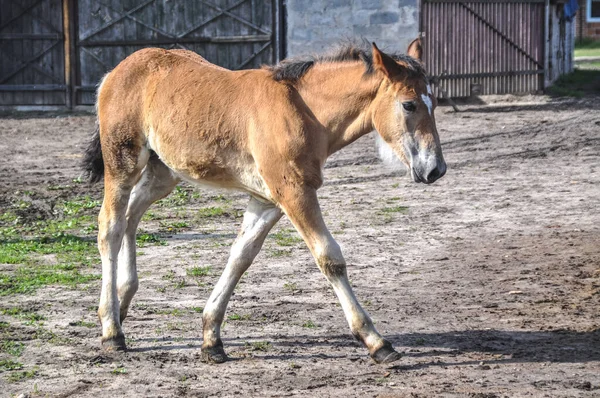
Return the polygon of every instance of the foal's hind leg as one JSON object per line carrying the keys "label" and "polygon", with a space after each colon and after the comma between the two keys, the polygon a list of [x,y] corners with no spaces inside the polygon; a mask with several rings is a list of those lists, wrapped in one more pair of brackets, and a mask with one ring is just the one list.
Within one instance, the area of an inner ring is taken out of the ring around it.
{"label": "foal's hind leg", "polygon": [[271,204],[264,204],[252,197],[245,213],[241,230],[231,249],[230,257],[224,271],[207,301],[203,314],[203,335],[202,354],[205,361],[219,363],[227,360],[220,337],[220,329],[228,302],[235,287],[260,250],[268,233],[281,217],[282,213],[280,209]]}
{"label": "foal's hind leg", "polygon": [[170,170],[157,156],[152,156],[148,162],[139,181],[134,187],[130,197],[126,213],[127,225],[118,259],[117,282],[118,297],[120,306],[120,320],[121,324],[126,317],[132,299],[138,288],[138,279],[136,265],[136,233],[137,227],[143,215],[152,203],[167,196],[174,188],[179,181]]}
{"label": "foal's hind leg", "polygon": [[390,343],[381,336],[375,328],[368,314],[363,310],[355,296],[348,280],[345,261],[339,246],[333,238],[325,225],[317,198],[316,190],[309,188],[303,188],[289,191],[281,204],[286,214],[303,237],[315,259],[318,266],[332,286],[339,300],[353,335],[367,347],[372,358],[378,363],[386,363],[394,361],[400,358],[400,354],[395,351]]}
{"label": "foal's hind leg", "polygon": [[117,128],[114,132],[114,137],[110,137],[102,142],[103,155],[105,167],[105,184],[103,204],[99,216],[98,246],[102,262],[102,286],[98,314],[102,324],[102,343],[105,348],[121,350],[125,348],[125,341],[120,324],[119,313],[119,302],[117,294],[116,274],[118,257],[127,223],[126,218],[126,212],[131,190],[140,178],[140,174],[148,159],[148,152],[137,140],[136,134],[127,130],[121,130]]}

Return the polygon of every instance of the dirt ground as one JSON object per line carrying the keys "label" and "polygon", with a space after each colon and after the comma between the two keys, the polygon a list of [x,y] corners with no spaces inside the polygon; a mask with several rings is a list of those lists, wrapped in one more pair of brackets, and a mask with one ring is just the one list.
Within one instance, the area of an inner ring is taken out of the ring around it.
{"label": "dirt ground", "polygon": [[[431,186],[412,183],[406,174],[386,168],[377,158],[371,134],[331,157],[325,169],[326,183],[319,192],[326,221],[344,251],[352,284],[378,328],[404,356],[399,362],[386,366],[374,364],[360,345],[353,340],[335,296],[287,220],[282,220],[233,295],[223,333],[225,347],[232,360],[220,366],[200,362],[201,310],[226,261],[247,198],[243,194],[181,188],[173,198],[153,208],[140,227],[160,242],[139,248],[140,287],[124,329],[130,351],[108,355],[99,349],[100,326],[95,314],[101,281],[74,286],[50,285],[29,293],[0,296],[3,339],[25,343],[18,361],[35,372],[19,380],[10,380],[11,370],[0,373],[2,396],[98,397],[249,396],[442,397],[599,397],[600,385],[600,97],[561,99],[529,96],[504,98],[486,105],[462,105],[460,114],[445,106],[437,109],[437,121],[449,170],[445,177]],[[100,200],[102,187],[78,183],[78,161],[95,122],[92,115],[38,115],[28,118],[11,116],[0,119],[0,211],[7,212],[23,199],[46,218],[55,203],[87,195]],[[40,339],[30,323],[9,315],[8,308],[34,308],[45,320],[37,324],[56,338]],[[15,265],[0,264],[0,272],[15,272]],[[90,272],[101,272],[97,256]],[[93,230],[76,234],[94,240]],[[97,215],[97,205],[88,214]]]}

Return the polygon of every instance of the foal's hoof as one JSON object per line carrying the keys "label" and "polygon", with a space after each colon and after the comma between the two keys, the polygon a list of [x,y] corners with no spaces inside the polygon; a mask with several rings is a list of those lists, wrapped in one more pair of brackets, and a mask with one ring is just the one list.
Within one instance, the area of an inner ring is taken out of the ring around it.
{"label": "foal's hoof", "polygon": [[391,344],[389,342],[370,355],[374,361],[379,364],[385,364],[393,362],[401,359],[401,354],[394,350]]}
{"label": "foal's hoof", "polygon": [[218,364],[226,362],[229,359],[224,350],[222,346],[217,346],[213,347],[207,348],[202,348],[201,351],[202,360],[207,363],[211,363]]}
{"label": "foal's hoof", "polygon": [[106,338],[103,337],[101,340],[103,350],[108,351],[126,351],[127,349],[124,334],[120,332],[116,337]]}

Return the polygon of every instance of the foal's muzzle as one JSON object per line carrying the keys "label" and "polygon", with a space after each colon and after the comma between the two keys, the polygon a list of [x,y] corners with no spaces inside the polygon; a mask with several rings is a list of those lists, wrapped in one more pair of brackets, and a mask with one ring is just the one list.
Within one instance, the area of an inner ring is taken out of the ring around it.
{"label": "foal's muzzle", "polygon": [[441,161],[432,162],[433,164],[428,163],[424,165],[414,165],[411,169],[411,174],[414,181],[420,183],[430,184],[434,182],[444,176],[446,172],[446,165],[445,161],[441,160]]}

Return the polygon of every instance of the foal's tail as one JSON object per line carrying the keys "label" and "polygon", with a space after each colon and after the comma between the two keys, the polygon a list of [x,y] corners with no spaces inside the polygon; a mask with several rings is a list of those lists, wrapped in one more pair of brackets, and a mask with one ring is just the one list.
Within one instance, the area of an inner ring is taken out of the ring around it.
{"label": "foal's tail", "polygon": [[104,163],[102,154],[102,150],[99,133],[99,126],[97,125],[88,147],[85,152],[84,158],[81,165],[86,176],[90,183],[96,183],[102,180],[104,173]]}

